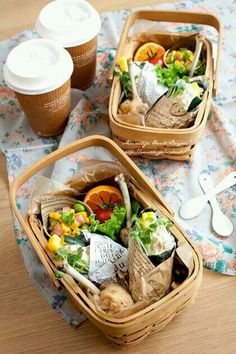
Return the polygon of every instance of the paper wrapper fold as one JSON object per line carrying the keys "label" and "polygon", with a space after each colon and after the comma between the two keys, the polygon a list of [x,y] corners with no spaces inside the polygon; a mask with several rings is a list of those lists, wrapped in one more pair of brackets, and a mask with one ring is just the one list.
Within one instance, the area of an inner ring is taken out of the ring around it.
{"label": "paper wrapper fold", "polygon": [[42,201],[48,199],[52,199],[50,198],[54,195],[60,195],[60,196],[64,195],[68,196],[75,197],[79,195],[78,191],[67,186],[59,182],[44,176],[38,176],[36,180],[35,184],[31,193],[29,204],[29,213],[32,214],[39,214],[41,211],[40,206]]}
{"label": "paper wrapper fold", "polygon": [[114,177],[122,173],[126,176],[128,176],[128,171],[121,165],[117,162],[113,161],[90,160],[84,164],[80,170],[79,170],[74,178],[67,182],[67,186],[78,191],[86,191],[93,187],[97,184],[103,184],[110,183],[114,184]]}
{"label": "paper wrapper fold", "polygon": [[168,292],[172,279],[172,270],[173,266],[174,252],[172,254],[168,259],[156,267],[152,263],[140,247],[136,244],[137,243],[130,238],[129,247],[128,263],[129,267],[129,286],[132,297],[134,301],[138,301],[142,300],[150,302],[159,300],[161,298]]}

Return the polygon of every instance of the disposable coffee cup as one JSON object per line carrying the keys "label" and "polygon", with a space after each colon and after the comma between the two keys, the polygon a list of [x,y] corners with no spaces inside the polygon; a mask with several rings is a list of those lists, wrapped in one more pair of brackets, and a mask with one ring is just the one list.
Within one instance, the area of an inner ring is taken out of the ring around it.
{"label": "disposable coffee cup", "polygon": [[70,93],[71,89],[70,80],[73,69],[73,63],[71,57],[65,49],[53,41],[44,39],[36,39],[23,42],[14,48],[8,55],[4,69],[4,78],[7,85],[13,90],[35,133],[42,136],[55,136],[61,134],[65,128],[70,111],[71,103],[71,97]]}
{"label": "disposable coffee cup", "polygon": [[74,69],[71,80],[71,84],[73,88],[77,88],[82,90],[88,88],[94,81],[96,74],[96,62],[97,40],[97,36],[100,30],[101,22],[99,14],[87,1],[79,0],[58,0],[50,3],[42,9],[36,22],[36,29],[39,35],[43,38],[47,38],[55,41],[61,44],[70,54],[72,58],[74,66]]}

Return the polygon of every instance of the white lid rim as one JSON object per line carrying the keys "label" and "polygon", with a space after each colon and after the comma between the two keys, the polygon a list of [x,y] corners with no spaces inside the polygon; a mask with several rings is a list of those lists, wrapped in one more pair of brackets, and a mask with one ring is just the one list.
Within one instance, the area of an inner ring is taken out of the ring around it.
{"label": "white lid rim", "polygon": [[[59,0],[55,1],[51,1],[42,8],[36,20],[35,26],[38,33],[42,38],[51,39],[61,44],[65,48],[75,47],[87,43],[99,34],[101,27],[101,17],[97,10],[88,2],[84,0]],[[74,11],[75,7],[78,11],[75,10],[75,17],[72,16],[70,11]],[[59,17],[58,23],[55,19],[57,12]],[[83,12],[87,13],[87,16],[83,17]],[[81,13],[82,17],[77,17],[78,13]],[[69,18],[72,22],[68,22]]]}
{"label": "white lid rim", "polygon": [[5,77],[4,80],[8,87],[12,90],[17,93],[33,96],[34,95],[43,94],[51,92],[59,88],[68,81],[71,77],[71,74],[67,79],[62,82],[61,83],[51,87],[47,87],[46,89],[40,89],[32,91],[25,89],[23,89],[16,87],[9,82],[8,81]]}
{"label": "white lid rim", "polygon": [[52,40],[58,43],[65,48],[70,48],[85,44],[86,43],[87,43],[93,39],[99,34],[101,27],[101,20],[99,16],[99,18],[100,22],[98,27],[97,30],[85,39],[83,40],[78,40],[70,42],[60,41],[60,39],[56,39],[56,38],[45,33],[44,29],[43,28],[40,23],[39,18],[37,20],[35,24],[35,27],[37,32],[41,37],[42,38]]}
{"label": "white lid rim", "polygon": [[[44,87],[42,83],[32,83],[31,87],[27,88],[27,85],[31,85],[23,82],[22,83],[18,82],[18,78],[21,80],[21,76],[17,77],[12,76],[11,70],[8,69],[7,60],[3,68],[3,75],[5,82],[9,88],[18,93],[29,95],[34,95],[46,93],[53,91],[58,88],[62,86],[65,82],[69,80],[73,72],[74,68],[73,62],[70,54],[66,50],[61,47],[63,52],[62,53],[61,59],[57,70],[61,71],[64,67],[66,71],[63,71],[64,76],[63,74],[60,78],[55,72],[53,76],[49,77],[46,81],[46,85]],[[42,38],[41,41],[45,41]],[[66,63],[66,67],[64,66]]]}

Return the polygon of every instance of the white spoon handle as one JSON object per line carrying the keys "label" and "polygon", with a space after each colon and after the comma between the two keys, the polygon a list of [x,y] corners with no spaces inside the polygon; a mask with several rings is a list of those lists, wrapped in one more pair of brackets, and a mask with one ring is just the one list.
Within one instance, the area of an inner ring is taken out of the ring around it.
{"label": "white spoon handle", "polygon": [[[211,196],[215,195],[236,184],[236,171],[231,173],[230,173],[220,182],[217,185],[211,189],[209,189],[209,187],[207,193],[205,190],[205,198],[209,198],[207,199],[208,201],[211,197]],[[204,184],[205,179],[209,180],[208,179],[209,175],[205,173],[204,173],[199,176],[199,181],[200,185]]]}
{"label": "white spoon handle", "polygon": [[212,219],[212,226],[216,233],[222,236],[228,236],[232,233],[233,229],[233,225],[229,218],[222,212],[217,201],[215,194],[212,194],[213,191],[215,191],[212,179],[210,175],[204,174],[199,177],[199,182],[202,188],[205,193],[210,193],[210,197],[209,201],[211,205],[213,214]]}
{"label": "white spoon handle", "polygon": [[215,193],[215,189],[213,184],[212,179],[209,174],[203,174],[199,176],[199,182],[205,194],[205,195],[209,196],[209,199],[208,199],[212,207],[213,211],[213,212],[219,210],[217,211],[221,211],[219,207],[218,203],[216,199]]}
{"label": "white spoon handle", "polygon": [[236,184],[236,171],[235,171],[231,173],[230,173],[220,182],[216,185],[213,191],[214,191],[214,194],[217,194],[223,191],[224,190],[229,188],[235,184]]}

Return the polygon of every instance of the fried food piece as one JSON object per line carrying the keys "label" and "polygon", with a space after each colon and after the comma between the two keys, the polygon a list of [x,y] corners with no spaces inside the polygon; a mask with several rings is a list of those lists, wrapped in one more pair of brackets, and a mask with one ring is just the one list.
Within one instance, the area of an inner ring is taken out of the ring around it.
{"label": "fried food piece", "polygon": [[111,315],[116,314],[120,312],[129,308],[134,305],[133,299],[126,289],[124,288],[120,285],[116,283],[110,283],[104,285],[99,297],[98,304],[100,308],[108,314]]}

